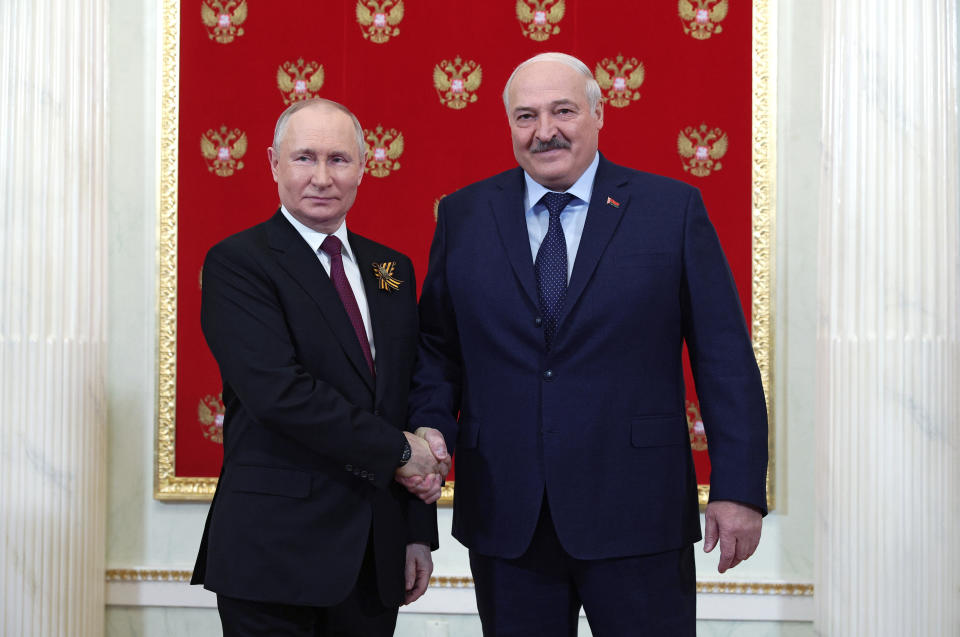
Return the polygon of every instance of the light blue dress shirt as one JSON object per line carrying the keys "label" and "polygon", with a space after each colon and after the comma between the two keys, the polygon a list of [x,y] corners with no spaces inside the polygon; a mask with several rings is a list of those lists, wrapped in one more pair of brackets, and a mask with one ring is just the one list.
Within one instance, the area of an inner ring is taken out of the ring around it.
{"label": "light blue dress shirt", "polygon": [[[575,196],[559,215],[567,247],[567,278],[569,283],[585,223],[599,161],[599,151],[591,163],[580,177],[566,192]],[[549,213],[545,205],[539,201],[549,190],[535,181],[524,171],[526,190],[524,202],[529,241],[534,262],[541,243],[547,232],[549,223]]]}

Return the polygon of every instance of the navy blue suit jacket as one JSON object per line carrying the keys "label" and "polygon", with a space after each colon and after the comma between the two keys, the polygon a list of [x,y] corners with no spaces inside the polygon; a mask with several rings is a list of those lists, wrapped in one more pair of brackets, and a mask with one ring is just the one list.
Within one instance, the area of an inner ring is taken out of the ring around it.
{"label": "navy blue suit jacket", "polygon": [[565,549],[576,558],[595,559],[660,552],[688,545],[701,537],[695,474],[685,416],[682,346],[687,343],[707,434],[712,467],[711,499],[736,500],[766,511],[767,421],[763,389],[734,282],[698,190],[681,182],[620,167],[601,157],[588,214],[552,349],[548,354],[539,316],[537,287],[523,208],[524,179],[519,167],[467,187],[442,199],[420,304],[420,342],[411,400],[411,425],[440,428],[457,457],[453,536],[481,554],[510,558],[521,555],[530,543],[545,489],[557,533]]}
{"label": "navy blue suit jacket", "polygon": [[[417,540],[437,546],[435,507],[425,505],[392,480],[403,448],[409,386],[416,352],[417,314],[413,266],[406,256],[351,232],[349,239],[361,270],[376,347],[376,378],[371,374],[347,314],[333,284],[316,255],[279,210],[270,220],[221,241],[208,252],[203,269],[201,326],[222,374],[225,407],[223,468],[203,535],[192,582],[229,597],[294,605],[331,606],[343,600],[353,588],[371,537],[380,597],[385,606],[399,606],[403,600],[406,544]],[[396,277],[404,282],[397,292],[380,291],[371,264],[396,261]]]}

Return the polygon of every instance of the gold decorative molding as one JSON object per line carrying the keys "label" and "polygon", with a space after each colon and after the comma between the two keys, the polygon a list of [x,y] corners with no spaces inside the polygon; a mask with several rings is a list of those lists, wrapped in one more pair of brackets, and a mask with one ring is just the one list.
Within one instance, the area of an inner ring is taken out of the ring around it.
{"label": "gold decorative molding", "polygon": [[[701,582],[697,581],[697,593],[713,593],[754,595],[813,596],[813,584],[805,583],[730,582]],[[105,578],[107,582],[189,582],[192,574],[191,570],[155,569],[107,569]],[[430,582],[430,588],[473,588],[473,578],[469,576],[432,576]]]}
{"label": "gold decorative molding", "polygon": [[177,251],[179,75],[180,0],[163,0],[160,18],[162,27],[160,65],[161,89],[159,115],[159,182],[157,244],[157,334],[158,375],[157,398],[158,411],[156,436],[154,498],[164,500],[208,500],[215,490],[216,478],[175,477],[175,434],[177,303]]}
{"label": "gold decorative molding", "polygon": [[768,0],[753,0],[752,102],[752,272],[751,334],[765,394],[769,424],[768,445],[769,462],[766,485],[766,496],[769,510],[775,506],[775,461],[773,403],[774,271],[776,166],[776,60],[773,32],[775,25],[773,14],[775,2]]}
{"label": "gold decorative molding", "polygon": [[107,582],[189,582],[193,572],[189,570],[151,569],[141,568],[143,569],[107,569],[105,578]]}

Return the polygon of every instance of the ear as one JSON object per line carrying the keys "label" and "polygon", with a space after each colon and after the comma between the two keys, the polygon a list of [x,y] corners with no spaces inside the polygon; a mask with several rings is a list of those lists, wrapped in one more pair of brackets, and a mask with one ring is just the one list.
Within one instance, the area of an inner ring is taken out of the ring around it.
{"label": "ear", "polygon": [[604,109],[604,99],[605,98],[601,97],[598,102],[595,112],[595,116],[597,120],[597,126],[599,130],[603,127],[604,119],[603,115]]}
{"label": "ear", "polygon": [[277,151],[275,151],[273,147],[268,147],[267,150],[268,162],[269,162],[274,181],[278,183],[279,179],[278,171],[279,155]]}
{"label": "ear", "polygon": [[359,186],[366,171],[365,169],[366,165],[366,153],[362,153],[360,157],[360,168],[358,177],[357,182],[357,186]]}

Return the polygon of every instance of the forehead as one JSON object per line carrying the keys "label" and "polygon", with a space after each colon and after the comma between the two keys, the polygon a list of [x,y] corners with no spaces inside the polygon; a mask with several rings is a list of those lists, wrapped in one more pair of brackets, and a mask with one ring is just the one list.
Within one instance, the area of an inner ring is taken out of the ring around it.
{"label": "forehead", "polygon": [[345,113],[338,109],[322,105],[307,107],[293,114],[290,118],[283,136],[280,141],[281,146],[308,146],[312,147],[345,146],[339,150],[354,150],[356,146],[356,134],[352,119]]}
{"label": "forehead", "polygon": [[531,64],[517,72],[509,91],[511,108],[515,108],[532,105],[536,103],[566,100],[577,103],[586,103],[586,78],[570,66],[559,62],[546,61]]}

